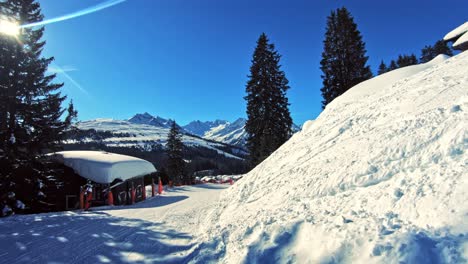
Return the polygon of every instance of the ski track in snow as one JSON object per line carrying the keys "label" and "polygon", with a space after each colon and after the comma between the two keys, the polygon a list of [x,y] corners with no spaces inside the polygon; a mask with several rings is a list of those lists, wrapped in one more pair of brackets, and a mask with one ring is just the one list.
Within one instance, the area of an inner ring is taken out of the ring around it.
{"label": "ski track in snow", "polygon": [[[120,206],[95,208],[91,211],[85,212],[75,211],[30,215],[21,215],[0,219],[0,263],[162,263],[176,263],[187,262],[195,248],[199,227],[203,225],[206,214],[217,200],[220,192],[229,186],[223,185],[202,184],[204,185],[177,187],[166,192],[161,196],[151,198],[131,206]],[[150,189],[146,189],[149,198]]]}

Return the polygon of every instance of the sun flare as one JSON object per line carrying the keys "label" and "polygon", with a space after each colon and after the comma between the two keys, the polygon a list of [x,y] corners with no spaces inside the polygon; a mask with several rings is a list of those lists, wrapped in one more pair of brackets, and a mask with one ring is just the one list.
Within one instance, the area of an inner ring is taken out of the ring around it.
{"label": "sun flare", "polygon": [[12,36],[16,36],[19,34],[20,30],[20,29],[19,25],[13,22],[5,20],[0,20],[0,34],[4,34]]}

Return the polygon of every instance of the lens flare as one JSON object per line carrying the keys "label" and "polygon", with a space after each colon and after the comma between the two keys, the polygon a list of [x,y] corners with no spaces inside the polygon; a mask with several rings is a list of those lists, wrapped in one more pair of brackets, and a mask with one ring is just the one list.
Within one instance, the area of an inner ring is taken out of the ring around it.
{"label": "lens flare", "polygon": [[124,2],[127,0],[110,0],[105,2],[104,2],[95,6],[91,7],[62,16],[38,22],[24,25],[21,26],[21,28],[28,28],[37,26],[41,26],[49,24],[67,20],[82,16],[96,12],[110,7]]}
{"label": "lens flare", "polygon": [[19,34],[20,30],[20,26],[16,23],[10,21],[4,20],[0,20],[0,33],[12,36],[16,36]]}

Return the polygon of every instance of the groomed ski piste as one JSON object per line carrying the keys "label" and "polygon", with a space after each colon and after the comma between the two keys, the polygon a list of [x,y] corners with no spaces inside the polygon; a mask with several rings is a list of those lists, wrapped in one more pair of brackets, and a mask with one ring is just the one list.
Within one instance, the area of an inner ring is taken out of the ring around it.
{"label": "groomed ski piste", "polygon": [[9,217],[0,219],[0,263],[273,263],[468,263],[468,51],[450,58],[440,56],[427,63],[398,69],[359,84],[329,104],[318,118],[305,124],[302,131],[296,134],[266,160],[232,186],[208,184],[173,188],[162,195],[131,206],[96,208],[89,212],[78,211]]}

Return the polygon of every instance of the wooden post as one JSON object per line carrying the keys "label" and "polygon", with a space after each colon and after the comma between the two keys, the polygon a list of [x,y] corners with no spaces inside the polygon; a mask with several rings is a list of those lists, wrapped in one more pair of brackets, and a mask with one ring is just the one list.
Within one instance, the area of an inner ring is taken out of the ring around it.
{"label": "wooden post", "polygon": [[113,194],[111,189],[109,185],[108,194],[108,205],[112,205],[110,206],[114,205],[114,203]]}
{"label": "wooden post", "polygon": [[158,182],[159,180],[158,187],[158,193],[161,194],[162,194],[163,190],[163,187],[162,182],[160,176],[159,178]]}
{"label": "wooden post", "polygon": [[135,190],[134,184],[132,181],[131,188],[131,204],[134,204],[135,202],[136,193]]}
{"label": "wooden post", "polygon": [[80,209],[83,210],[84,208],[84,190],[83,186],[80,186],[80,193],[79,197],[80,203]]}

